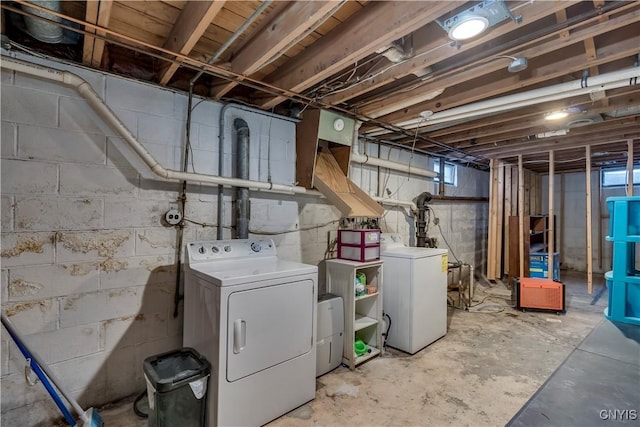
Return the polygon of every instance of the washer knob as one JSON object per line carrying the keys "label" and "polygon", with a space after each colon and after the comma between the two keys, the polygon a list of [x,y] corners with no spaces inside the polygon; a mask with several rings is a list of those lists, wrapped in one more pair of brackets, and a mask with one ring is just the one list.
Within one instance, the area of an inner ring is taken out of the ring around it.
{"label": "washer knob", "polygon": [[224,251],[226,252],[230,252],[231,250],[231,246],[229,245],[225,245],[224,247]]}
{"label": "washer knob", "polygon": [[255,252],[260,252],[262,248],[259,242],[252,242],[251,245],[251,249]]}
{"label": "washer knob", "polygon": [[201,246],[198,248],[198,252],[201,254],[205,254],[206,252],[206,250],[204,246]]}
{"label": "washer knob", "polygon": [[211,246],[213,247],[211,248],[213,253],[215,254],[219,252],[219,247],[215,246]]}

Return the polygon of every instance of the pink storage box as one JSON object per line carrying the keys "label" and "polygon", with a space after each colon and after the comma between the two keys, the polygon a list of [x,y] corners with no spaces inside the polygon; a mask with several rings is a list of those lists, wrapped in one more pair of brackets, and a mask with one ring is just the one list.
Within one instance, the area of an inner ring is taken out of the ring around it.
{"label": "pink storage box", "polygon": [[380,258],[380,229],[359,229],[357,230],[338,230],[338,258],[362,262],[376,260]]}

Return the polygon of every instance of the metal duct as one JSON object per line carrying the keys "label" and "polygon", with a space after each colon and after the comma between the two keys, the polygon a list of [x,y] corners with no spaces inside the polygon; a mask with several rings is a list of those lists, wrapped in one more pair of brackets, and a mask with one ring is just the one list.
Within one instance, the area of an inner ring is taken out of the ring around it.
{"label": "metal duct", "polygon": [[[27,31],[34,38],[42,42],[54,44],[63,42],[63,28],[56,25],[31,16],[25,16],[24,19]],[[61,12],[61,6],[60,1],[52,1],[30,0],[28,2],[56,12]],[[60,23],[63,19],[44,12],[23,5],[23,9],[31,14],[38,16]]]}
{"label": "metal duct", "polygon": [[432,196],[430,192],[423,192],[418,196],[416,200],[416,204],[418,211],[418,216],[416,220],[416,247],[426,247],[427,234],[426,233],[426,217],[427,203],[431,200]]}
{"label": "metal duct", "polygon": [[[249,127],[245,120],[237,117],[234,121],[234,127],[237,136],[236,147],[236,160],[237,178],[244,180],[249,180]],[[250,210],[249,189],[245,187],[236,187],[236,208],[237,216],[236,220],[237,238],[242,239],[248,238],[249,230]]]}

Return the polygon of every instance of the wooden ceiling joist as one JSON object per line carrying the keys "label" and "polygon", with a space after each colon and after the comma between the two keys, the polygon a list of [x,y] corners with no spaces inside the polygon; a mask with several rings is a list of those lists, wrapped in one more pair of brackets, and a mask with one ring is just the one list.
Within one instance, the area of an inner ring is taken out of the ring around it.
{"label": "wooden ceiling joist", "polygon": [[[294,91],[299,93],[381,48],[423,26],[427,22],[434,20],[464,3],[460,1],[443,1],[441,2],[370,2],[357,14],[348,19],[286,64],[266,80],[272,85]],[[283,101],[284,97],[274,97],[262,102],[261,107],[270,108]]]}
{"label": "wooden ceiling joist", "polygon": [[[97,1],[88,1],[86,8],[85,18],[87,22],[106,28],[109,24],[113,2],[112,0],[99,0]],[[100,68],[105,45],[104,40],[85,35],[83,47],[82,61],[84,65]],[[103,36],[106,34],[97,29],[97,31],[92,28],[85,28],[88,32]]]}
{"label": "wooden ceiling joist", "polygon": [[[335,7],[341,4],[336,1],[314,1],[312,2],[296,2],[288,5],[285,10],[273,17],[244,47],[231,61],[231,70],[239,74],[250,75],[258,71],[269,61],[282,55],[288,47]],[[215,89],[213,94],[215,98],[220,98],[230,91],[238,83],[230,82]]]}
{"label": "wooden ceiling joist", "polygon": [[[573,32],[570,37],[562,40],[552,39],[523,51],[521,55],[532,60],[537,57],[539,64],[535,71],[530,72],[526,70],[521,73],[527,76],[526,81],[518,74],[504,72],[504,79],[495,82],[489,89],[480,78],[504,68],[504,64],[500,64],[495,61],[472,67],[464,72],[453,73],[445,78],[436,78],[415,91],[427,92],[443,88],[456,88],[445,91],[446,97],[439,97],[433,100],[415,104],[411,107],[379,117],[383,121],[396,123],[408,117],[418,117],[419,113],[425,110],[438,111],[469,103],[490,96],[495,96],[549,79],[584,69],[584,49],[574,48],[575,54],[571,57],[563,57],[561,62],[554,53],[560,49],[569,47],[586,39],[617,29],[627,39],[610,48],[604,47],[591,62],[594,65],[611,61],[612,55],[618,58],[630,55],[637,51],[640,44],[640,36],[637,32],[625,31],[624,28],[640,21],[640,9],[615,19]],[[406,98],[411,97],[413,92],[409,92],[391,96],[386,99],[369,105],[361,109],[362,114],[374,114],[378,109],[387,108],[395,103],[406,102]],[[365,125],[363,131],[369,130]],[[539,65],[546,63],[545,68]],[[623,49],[616,53],[617,48]]]}
{"label": "wooden ceiling joist", "polygon": [[[453,55],[459,55],[485,43],[490,39],[506,34],[519,28],[523,25],[535,22],[557,11],[565,8],[578,1],[573,0],[564,2],[536,2],[518,11],[522,18],[523,24],[517,24],[512,21],[508,21],[493,29],[486,35],[475,40],[471,40],[460,46],[451,46],[451,40],[438,24],[433,24],[418,30],[414,36],[414,43],[421,39],[426,41],[421,45],[414,47],[415,56],[404,62],[396,65],[379,76],[365,81],[347,90],[325,97],[324,101],[335,104],[346,101],[391,83],[402,78],[418,72],[442,60],[449,58]],[[390,66],[385,63],[381,68],[386,68]],[[375,75],[376,70],[371,71]]]}
{"label": "wooden ceiling joist", "polygon": [[[208,1],[187,1],[163,46],[165,49],[185,55],[189,54],[219,12],[225,4],[225,0],[212,0]],[[177,70],[179,66],[176,62],[172,62],[164,69],[159,79],[160,84],[166,85]]]}

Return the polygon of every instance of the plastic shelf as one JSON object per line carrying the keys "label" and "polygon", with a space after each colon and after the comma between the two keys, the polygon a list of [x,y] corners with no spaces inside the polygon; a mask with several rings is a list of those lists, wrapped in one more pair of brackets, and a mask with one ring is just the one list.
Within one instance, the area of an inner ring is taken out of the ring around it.
{"label": "plastic shelf", "polygon": [[357,313],[355,314],[354,327],[354,331],[358,331],[368,327],[371,326],[375,325],[379,322],[377,320]]}

